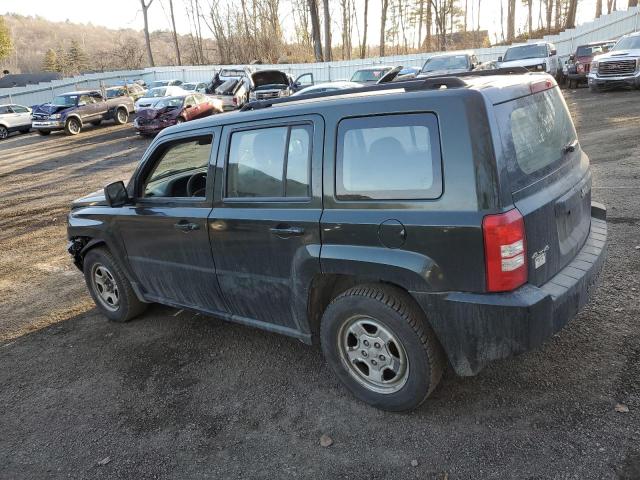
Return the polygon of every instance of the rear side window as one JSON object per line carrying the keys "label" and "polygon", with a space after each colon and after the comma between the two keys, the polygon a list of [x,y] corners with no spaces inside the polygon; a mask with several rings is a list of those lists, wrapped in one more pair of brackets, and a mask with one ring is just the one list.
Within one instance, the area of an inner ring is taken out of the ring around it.
{"label": "rear side window", "polygon": [[344,119],[339,123],[336,165],[336,195],[338,199],[351,200],[430,199],[438,198],[442,194],[441,161],[436,115],[428,113],[421,114],[389,115]]}
{"label": "rear side window", "polygon": [[232,133],[229,150],[227,174],[227,198],[253,198],[309,197],[310,162],[312,129],[310,125],[296,125],[292,126],[273,127],[239,131]]}
{"label": "rear side window", "polygon": [[498,106],[497,110],[503,145],[507,155],[507,165],[513,189],[515,191],[525,187],[555,170],[572,157],[569,153],[564,153],[565,147],[574,143],[577,137],[570,115],[558,88],[548,90],[515,100]]}

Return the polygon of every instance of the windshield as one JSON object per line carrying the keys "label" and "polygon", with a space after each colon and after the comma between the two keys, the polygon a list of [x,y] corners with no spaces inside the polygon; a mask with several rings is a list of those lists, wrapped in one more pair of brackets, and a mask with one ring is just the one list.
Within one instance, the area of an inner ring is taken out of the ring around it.
{"label": "windshield", "polygon": [[640,49],[640,34],[635,36],[631,36],[620,39],[618,43],[612,48],[612,51],[627,50],[636,49]]}
{"label": "windshield", "polygon": [[576,55],[578,57],[589,57],[608,52],[613,44],[603,44],[605,45],[600,45],[580,46],[577,48]]}
{"label": "windshield", "polygon": [[146,96],[152,98],[157,97],[161,97],[166,96],[166,92],[167,88],[165,87],[158,87],[160,88],[156,88],[150,89]]}
{"label": "windshield", "polygon": [[168,108],[169,109],[177,108],[181,108],[183,103],[183,98],[166,98],[168,99],[163,99],[156,102],[153,106],[156,109]]}
{"label": "windshield", "polygon": [[160,87],[164,86],[168,86],[169,82],[170,81],[155,81],[151,83],[150,88]]}
{"label": "windshield", "polygon": [[52,102],[53,105],[58,106],[63,106],[68,107],[76,105],[78,99],[78,95],[61,95],[55,97]]}
{"label": "windshield", "polygon": [[428,72],[440,70],[468,69],[468,60],[466,55],[453,55],[451,56],[447,56],[433,57],[427,60],[423,67],[422,72]]}
{"label": "windshield", "polygon": [[382,68],[380,69],[368,69],[356,71],[351,78],[351,81],[356,82],[373,82],[377,81],[385,74],[391,69],[389,68]]}
{"label": "windshield", "polygon": [[196,89],[196,85],[198,84],[192,83],[185,83],[181,85],[181,89],[182,88],[185,90],[191,91]]}
{"label": "windshield", "polygon": [[108,89],[106,90],[106,94],[107,98],[113,98],[121,96],[125,96],[127,93],[125,89],[123,88],[114,88],[112,89]]}
{"label": "windshield", "polygon": [[508,49],[505,54],[503,60],[504,62],[511,61],[526,59],[547,57],[547,45],[522,45],[524,46],[513,47]]}

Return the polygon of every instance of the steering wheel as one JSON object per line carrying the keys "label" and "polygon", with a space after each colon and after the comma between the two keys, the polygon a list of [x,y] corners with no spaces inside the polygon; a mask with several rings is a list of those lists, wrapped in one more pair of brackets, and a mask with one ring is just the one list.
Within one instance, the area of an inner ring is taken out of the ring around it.
{"label": "steering wheel", "polygon": [[192,175],[189,179],[186,186],[187,196],[192,197],[202,197],[206,196],[206,182],[207,172],[199,172]]}

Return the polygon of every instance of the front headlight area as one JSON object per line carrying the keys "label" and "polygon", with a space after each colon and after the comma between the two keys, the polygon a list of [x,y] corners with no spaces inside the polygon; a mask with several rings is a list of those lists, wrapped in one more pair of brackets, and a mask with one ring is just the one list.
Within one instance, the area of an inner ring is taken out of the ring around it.
{"label": "front headlight area", "polygon": [[597,73],[599,65],[599,62],[597,61],[593,61],[591,62],[590,71],[593,73]]}
{"label": "front headlight area", "polygon": [[53,120],[57,120],[61,118],[63,116],[60,114],[53,114],[49,116],[49,119]]}

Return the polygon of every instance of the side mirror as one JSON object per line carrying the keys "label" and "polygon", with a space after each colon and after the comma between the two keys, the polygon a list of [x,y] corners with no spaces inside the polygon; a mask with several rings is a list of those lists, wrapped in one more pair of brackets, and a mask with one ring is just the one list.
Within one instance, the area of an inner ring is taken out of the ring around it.
{"label": "side mirror", "polygon": [[550,56],[553,56],[557,54],[557,50],[553,49],[554,50],[551,50]]}
{"label": "side mirror", "polygon": [[111,207],[120,207],[126,205],[130,200],[125,186],[123,181],[118,181],[112,183],[108,185],[104,188],[104,193],[107,204]]}
{"label": "side mirror", "polygon": [[503,57],[501,56],[499,56],[497,61],[499,62],[499,63],[503,61]]}
{"label": "side mirror", "polygon": [[77,106],[80,107],[86,106],[87,104],[86,102],[82,101],[80,102],[78,102]]}

